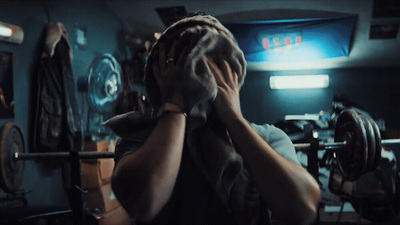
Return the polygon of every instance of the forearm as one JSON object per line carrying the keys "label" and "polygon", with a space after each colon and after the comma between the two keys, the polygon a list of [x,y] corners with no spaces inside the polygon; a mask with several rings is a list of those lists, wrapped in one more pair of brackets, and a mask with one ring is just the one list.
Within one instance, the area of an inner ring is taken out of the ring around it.
{"label": "forearm", "polygon": [[227,124],[227,128],[236,148],[243,157],[246,165],[257,188],[264,199],[275,216],[284,220],[298,224],[305,223],[310,223],[313,218],[316,214],[316,209],[319,199],[320,194],[318,185],[311,175],[300,166],[288,160],[280,155],[260,137],[246,120],[241,117]]}
{"label": "forearm", "polygon": [[113,186],[115,194],[122,200],[121,204],[127,209],[131,215],[141,220],[151,220],[162,208],[166,203],[171,195],[175,184],[179,169],[182,153],[186,120],[184,114],[174,113],[166,113],[159,121],[152,133],[143,145],[133,154],[126,156],[120,160],[115,169],[113,179]]}
{"label": "forearm", "polygon": [[226,61],[219,57],[219,67],[211,60],[207,61],[209,66],[215,77],[218,87],[218,94],[214,101],[213,105],[219,119],[227,128],[235,147],[243,157],[250,174],[257,188],[274,215],[287,222],[297,224],[304,224],[311,223],[316,214],[320,193],[319,187],[315,180],[299,165],[293,163],[281,156],[265,142],[247,122],[242,115],[240,106],[238,77],[235,71],[232,70]]}

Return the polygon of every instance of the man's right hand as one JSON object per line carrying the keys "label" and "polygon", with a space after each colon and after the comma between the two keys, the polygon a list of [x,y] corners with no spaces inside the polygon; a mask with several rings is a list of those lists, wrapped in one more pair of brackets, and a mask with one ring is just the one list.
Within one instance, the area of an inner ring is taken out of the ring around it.
{"label": "man's right hand", "polygon": [[167,54],[164,43],[160,43],[159,48],[159,59],[158,65],[154,62],[153,69],[154,75],[156,79],[158,85],[160,89],[162,99],[164,103],[170,103],[174,104],[178,106],[184,111],[186,111],[186,105],[183,94],[183,69],[185,62],[188,49],[186,46],[177,57],[175,53],[178,44],[178,40],[175,40]]}

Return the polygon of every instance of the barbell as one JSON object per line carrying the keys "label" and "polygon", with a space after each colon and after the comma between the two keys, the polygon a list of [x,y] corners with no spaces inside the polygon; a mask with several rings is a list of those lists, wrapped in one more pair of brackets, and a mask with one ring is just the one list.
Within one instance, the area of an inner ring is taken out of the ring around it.
{"label": "barbell", "polygon": [[[345,109],[338,115],[334,132],[334,143],[318,143],[318,150],[334,151],[342,174],[348,181],[355,181],[363,174],[369,171],[376,169],[381,159],[382,146],[389,146],[400,145],[400,139],[390,139],[382,140],[378,126],[373,119],[359,114],[355,111],[350,109]],[[0,164],[0,186],[5,192],[14,193],[19,189],[22,182],[25,160],[71,159],[72,155],[71,152],[24,153],[24,144],[21,129],[15,124],[11,122],[6,122],[2,127],[0,132],[1,144],[0,149],[1,153]],[[114,158],[114,152],[84,152],[74,152],[79,159],[89,159]],[[311,147],[311,143],[294,144],[296,151],[308,151]]]}

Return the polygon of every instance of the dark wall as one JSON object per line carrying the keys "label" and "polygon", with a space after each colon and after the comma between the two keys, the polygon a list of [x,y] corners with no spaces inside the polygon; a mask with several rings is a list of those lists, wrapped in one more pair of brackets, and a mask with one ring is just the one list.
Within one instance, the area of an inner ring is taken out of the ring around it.
{"label": "dark wall", "polygon": [[[69,34],[69,41],[73,49],[73,60],[71,61],[75,82],[82,76],[87,76],[88,68],[93,59],[103,53],[110,53],[120,60],[125,54],[121,35],[126,28],[120,20],[108,7],[104,1],[96,0],[63,0],[51,1],[33,0],[5,1],[0,1],[0,21],[22,27],[24,31],[24,40],[22,44],[18,45],[0,41],[0,51],[12,53],[13,59],[13,84],[15,106],[14,110],[15,114],[14,118],[6,119],[0,119],[0,126],[7,121],[12,121],[18,124],[22,130],[27,151],[31,150],[29,139],[32,134],[30,129],[32,110],[31,104],[33,92],[32,87],[36,81],[37,65],[41,50],[43,29],[49,21],[45,9],[47,7],[49,16],[51,22],[62,22]],[[68,203],[63,187],[61,168],[54,163],[46,162],[26,161],[24,177],[21,189],[31,191],[27,195],[29,204],[55,204],[64,205]],[[75,32],[75,25],[86,26],[88,47],[84,50],[77,49],[74,44]],[[78,102],[84,118],[87,107],[86,99],[81,94],[77,93]],[[0,191],[0,197],[4,197],[6,193]]]}
{"label": "dark wall", "polygon": [[[252,72],[248,72],[244,85],[241,91],[241,97],[243,113],[249,121],[257,123],[274,123],[284,118],[284,115],[301,115],[307,113],[317,113],[322,110],[330,112],[331,110],[333,96],[338,95],[345,97],[354,102],[371,114],[374,119],[384,119],[386,123],[386,127],[390,129],[400,129],[400,67],[392,68],[361,68],[339,69],[300,71]],[[293,75],[295,74],[328,74],[330,79],[330,84],[328,88],[324,89],[292,90],[271,90],[269,86],[269,77],[273,75]]]}

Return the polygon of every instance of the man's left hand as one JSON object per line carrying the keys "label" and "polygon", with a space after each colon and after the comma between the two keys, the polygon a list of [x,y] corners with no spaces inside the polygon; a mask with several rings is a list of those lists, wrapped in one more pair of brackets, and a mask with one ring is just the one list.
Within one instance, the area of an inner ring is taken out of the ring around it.
{"label": "man's left hand", "polygon": [[215,62],[208,58],[205,59],[210,69],[214,75],[217,84],[218,92],[216,98],[213,103],[214,108],[217,114],[220,121],[226,125],[229,125],[230,121],[241,119],[243,118],[240,106],[239,91],[238,77],[236,72],[232,70],[230,66],[226,60],[219,56],[218,58],[220,66],[219,68]]}

